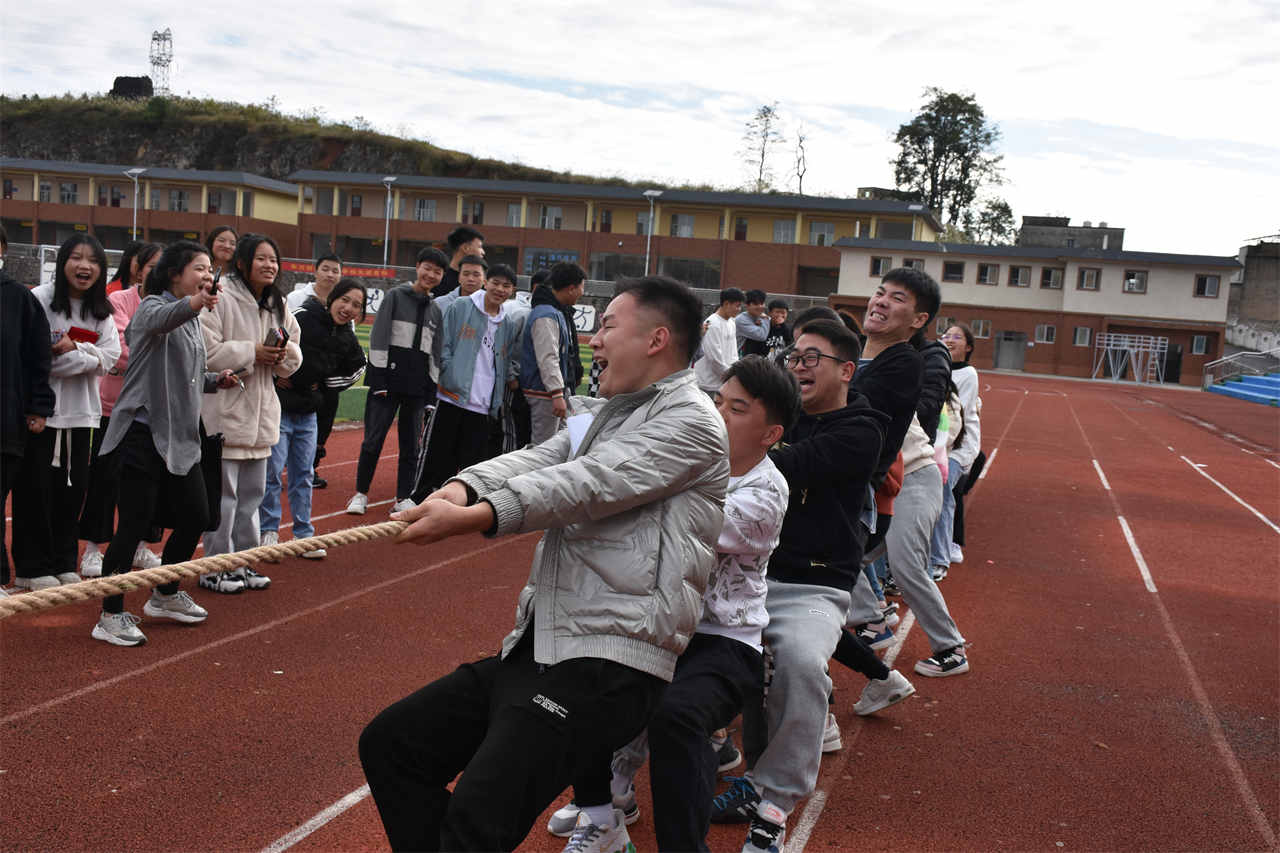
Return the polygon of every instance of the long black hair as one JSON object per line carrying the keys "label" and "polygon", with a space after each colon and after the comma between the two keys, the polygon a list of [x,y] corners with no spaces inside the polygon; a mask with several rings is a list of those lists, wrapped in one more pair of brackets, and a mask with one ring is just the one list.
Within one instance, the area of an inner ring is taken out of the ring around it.
{"label": "long black hair", "polygon": [[[259,234],[247,234],[240,238],[237,244],[234,262],[237,275],[244,287],[253,293],[250,283],[250,276],[253,260],[257,250],[264,242],[274,250],[278,266],[277,281],[282,258],[278,245],[270,236]],[[284,321],[285,301],[276,283],[272,281],[257,298],[259,308],[276,314],[278,320]]]}
{"label": "long black hair", "polygon": [[112,309],[106,295],[107,275],[107,260],[105,250],[96,238],[86,233],[77,233],[65,240],[60,247],[55,260],[54,292],[50,305],[52,310],[70,317],[71,307],[70,284],[65,271],[66,264],[74,250],[81,245],[88,246],[99,268],[98,278],[82,297],[81,318],[86,319],[91,316],[95,319],[102,320],[112,316]]}
{"label": "long black hair", "polygon": [[210,256],[207,248],[194,241],[180,239],[164,248],[158,261],[151,271],[144,283],[144,295],[160,295],[172,288],[174,278],[180,275],[198,255]]}
{"label": "long black hair", "polygon": [[132,272],[133,262],[136,258],[137,266],[141,270],[156,255],[161,252],[163,247],[156,243],[137,241],[130,241],[125,248],[115,274],[111,279],[109,283],[120,281],[123,290],[132,286]]}
{"label": "long black hair", "polygon": [[238,234],[232,226],[224,224],[215,227],[209,232],[205,244],[212,261],[213,258],[213,244],[217,237],[226,232],[230,232],[238,239]]}
{"label": "long black hair", "polygon": [[358,279],[351,277],[344,277],[332,288],[325,305],[327,312],[331,309],[336,300],[352,290],[359,290],[363,295],[361,322],[365,320],[367,316],[365,306],[368,300],[368,294],[366,286]]}

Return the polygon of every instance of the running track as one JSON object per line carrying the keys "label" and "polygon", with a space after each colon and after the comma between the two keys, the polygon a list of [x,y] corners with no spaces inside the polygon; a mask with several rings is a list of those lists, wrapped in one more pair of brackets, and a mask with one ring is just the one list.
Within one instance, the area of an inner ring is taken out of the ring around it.
{"label": "running track", "polygon": [[[917,677],[909,669],[929,648],[917,627],[890,653],[919,689],[913,700],[868,719],[852,714],[861,678],[833,666],[845,749],[825,758],[818,793],[792,817],[788,850],[1275,850],[1280,808],[1280,426],[1275,410],[1205,394],[984,373],[983,445],[995,460],[970,500],[967,557],[942,586],[970,646],[971,674],[941,681]],[[212,615],[202,627],[143,623],[151,642],[131,650],[89,640],[97,606],[78,606],[0,621],[0,849],[384,850],[386,845],[354,752],[359,730],[380,708],[465,660],[492,653],[510,624],[536,538],[526,536],[495,542],[473,537],[433,547],[351,546],[318,563],[294,560],[269,568],[273,588],[232,598],[191,590]],[[359,521],[340,513],[352,489],[359,430],[335,432],[314,512],[322,532]],[[647,788],[641,775],[641,819],[631,832],[639,850],[654,850]],[[713,826],[712,850],[737,851],[745,829]],[[395,458],[383,458],[370,499],[389,500]],[[537,826],[521,850],[558,851],[564,845]],[[366,523],[385,519],[386,503],[371,507]],[[132,593],[127,604],[139,614],[145,593]]]}

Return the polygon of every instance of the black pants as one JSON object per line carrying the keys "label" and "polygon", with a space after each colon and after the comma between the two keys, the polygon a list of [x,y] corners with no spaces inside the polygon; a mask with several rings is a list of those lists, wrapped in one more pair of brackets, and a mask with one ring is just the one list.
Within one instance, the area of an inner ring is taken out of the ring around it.
{"label": "black pants", "polygon": [[[91,428],[47,429],[28,436],[21,472],[14,482],[13,518],[14,522],[13,555],[17,578],[31,578],[76,571],[78,555],[78,521],[86,490],[91,439]],[[56,445],[58,465],[54,467]]]}
{"label": "black pants", "polygon": [[438,399],[427,427],[422,451],[423,461],[412,496],[415,501],[420,501],[460,471],[486,458],[490,440],[491,420],[488,415],[469,411]]}
{"label": "black pants", "polygon": [[959,489],[954,492],[955,499],[953,531],[952,541],[957,545],[964,546],[964,501],[965,491]]}
{"label": "black pants", "polygon": [[391,392],[379,396],[371,391],[366,397],[364,432],[357,468],[356,491],[368,494],[386,436],[398,413],[398,462],[396,500],[402,500],[413,492],[419,452],[419,437],[425,403],[424,397],[398,394]]}
{"label": "black pants", "polygon": [[[132,559],[139,542],[149,533],[158,506],[167,506],[175,526],[163,549],[161,563],[169,565],[190,560],[209,520],[207,495],[201,466],[197,461],[184,476],[170,473],[155,447],[151,432],[146,425],[133,422],[113,455],[120,459],[119,524],[103,559],[103,576],[130,571]],[[123,594],[104,598],[103,613],[120,613],[123,609]],[[176,581],[156,587],[161,594],[171,594],[178,592],[179,585]]]}
{"label": "black pants", "polygon": [[[89,461],[88,483],[83,508],[80,515],[78,531],[79,538],[97,544],[110,542],[115,529],[115,519],[120,481],[119,455],[113,452],[104,456],[100,456],[100,448],[109,425],[109,417],[104,416],[93,433]],[[147,542],[160,542],[163,534],[161,528],[151,525],[144,538]]]}
{"label": "black pants", "polygon": [[317,412],[317,440],[313,466],[313,477],[315,473],[314,469],[326,455],[325,444],[331,432],[338,408],[341,392],[326,388],[322,390],[323,401]]}
{"label": "black pants", "polygon": [[[573,659],[550,667],[534,661],[529,634],[505,660],[494,657],[467,664],[382,711],[360,735],[359,756],[392,850],[509,851],[521,843],[540,814],[571,783],[594,792],[602,786],[604,802],[609,800],[610,759],[613,751],[631,741],[645,726],[665,687],[663,680],[613,662],[595,658]],[[451,794],[446,787],[461,773]]]}
{"label": "black pants", "polygon": [[[756,693],[763,680],[762,654],[744,643],[721,636],[696,633],[677,663],[675,675],[649,724],[650,775],[658,849],[662,851],[707,851],[706,836],[709,828],[711,803],[715,793],[716,752],[708,743],[711,733],[730,724],[748,697]],[[574,798],[580,805],[588,804],[577,790]]]}

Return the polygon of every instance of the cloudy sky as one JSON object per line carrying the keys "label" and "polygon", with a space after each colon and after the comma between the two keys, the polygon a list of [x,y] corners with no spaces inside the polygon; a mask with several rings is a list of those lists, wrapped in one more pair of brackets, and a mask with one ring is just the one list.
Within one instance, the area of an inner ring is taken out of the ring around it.
{"label": "cloudy sky", "polygon": [[[1280,0],[1222,0],[1206,3],[1081,0],[1049,9],[1022,1],[936,2],[661,0],[630,4],[554,2],[420,4],[413,2],[266,4],[230,0],[177,11],[173,4],[119,0],[107,20],[90,14],[60,16],[53,39],[49,17],[8,15],[0,36],[0,90],[7,94],[107,91],[115,74],[145,74],[151,30],[173,29],[175,93],[247,102],[276,101],[285,112],[319,111],[330,119],[365,118],[380,130],[429,140],[441,146],[558,170],[733,187],[745,181],[739,151],[743,124],[759,104],[778,102],[789,138],[802,123],[809,138],[805,192],[851,196],[859,186],[892,186],[893,132],[919,107],[926,85],[973,94],[1001,129],[1007,184],[994,190],[1008,199],[1017,215],[1057,215],[1125,227],[1128,249],[1226,255],[1248,239],[1280,232]],[[783,187],[790,169],[789,141],[773,164]]]}

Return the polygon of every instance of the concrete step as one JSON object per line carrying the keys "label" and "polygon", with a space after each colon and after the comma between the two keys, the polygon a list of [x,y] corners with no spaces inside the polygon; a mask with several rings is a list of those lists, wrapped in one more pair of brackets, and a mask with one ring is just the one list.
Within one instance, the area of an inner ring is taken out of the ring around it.
{"label": "concrete step", "polygon": [[1280,377],[1270,376],[1246,376],[1235,377],[1235,381],[1251,390],[1274,391],[1280,391]]}
{"label": "concrete step", "polygon": [[1208,391],[1222,395],[1260,404],[1280,407],[1280,392],[1252,391],[1245,387],[1240,382],[1227,382],[1210,387]]}

